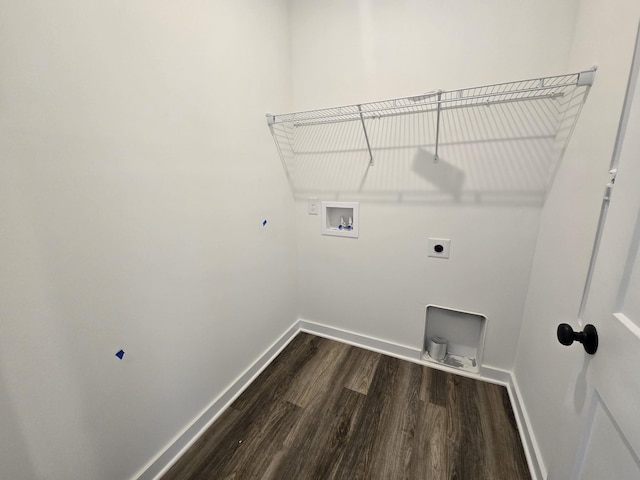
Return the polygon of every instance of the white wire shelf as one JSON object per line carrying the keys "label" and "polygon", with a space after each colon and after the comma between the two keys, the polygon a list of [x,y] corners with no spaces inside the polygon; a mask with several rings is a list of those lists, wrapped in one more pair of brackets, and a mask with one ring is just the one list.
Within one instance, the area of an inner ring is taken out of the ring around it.
{"label": "white wire shelf", "polygon": [[[337,157],[350,158],[365,158],[369,161],[364,176],[356,187],[351,181],[350,190],[367,191],[376,185],[367,185],[367,175],[375,160],[389,158],[389,150],[429,151],[435,163],[441,160],[441,147],[448,149],[447,161],[455,163],[456,159],[450,156],[464,145],[484,143],[496,144],[495,151],[501,150],[495,142],[516,142],[535,143],[535,150],[550,150],[539,154],[553,157],[553,149],[561,156],[595,75],[595,68],[575,73],[445,91],[439,90],[413,96],[285,114],[267,114],[267,119],[294,194],[302,189],[344,191],[345,185],[323,183],[315,187],[309,176],[311,169],[322,177],[322,159],[327,160],[327,165]],[[494,107],[483,111],[479,107]],[[467,147],[465,157],[471,155]]]}

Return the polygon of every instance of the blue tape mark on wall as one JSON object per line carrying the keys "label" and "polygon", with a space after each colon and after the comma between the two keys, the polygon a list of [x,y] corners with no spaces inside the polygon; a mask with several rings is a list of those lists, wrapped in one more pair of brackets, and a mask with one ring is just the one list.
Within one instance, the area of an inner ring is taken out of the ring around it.
{"label": "blue tape mark on wall", "polygon": [[265,219],[262,224],[264,226],[266,226],[267,222],[267,220]]}
{"label": "blue tape mark on wall", "polygon": [[125,353],[123,350],[119,350],[115,355],[117,357],[121,360],[122,360]]}

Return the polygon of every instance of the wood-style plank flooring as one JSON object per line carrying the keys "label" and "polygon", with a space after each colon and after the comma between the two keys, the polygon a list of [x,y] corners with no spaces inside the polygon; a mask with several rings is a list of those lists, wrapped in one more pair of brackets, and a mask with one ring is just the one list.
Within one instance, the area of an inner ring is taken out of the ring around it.
{"label": "wood-style plank flooring", "polygon": [[163,480],[211,479],[216,480],[272,479],[279,480],[356,480],[497,479],[514,480],[531,478],[507,393],[505,388],[452,374],[311,335],[300,333],[164,476]]}

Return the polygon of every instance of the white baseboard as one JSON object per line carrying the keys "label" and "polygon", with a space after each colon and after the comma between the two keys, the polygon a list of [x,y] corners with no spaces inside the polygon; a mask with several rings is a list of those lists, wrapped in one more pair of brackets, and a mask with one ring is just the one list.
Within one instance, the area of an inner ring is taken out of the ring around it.
{"label": "white baseboard", "polygon": [[548,473],[544,464],[539,446],[534,435],[530,419],[523,402],[521,393],[516,379],[512,374],[510,384],[508,388],[514,412],[522,440],[526,456],[529,463],[531,473],[533,480],[546,480]]}
{"label": "white baseboard", "polygon": [[251,383],[272,361],[288,344],[299,332],[298,322],[297,321],[282,335],[248,368],[223,392],[193,420],[193,422],[174,438],[165,449],[133,478],[139,480],[148,480],[159,479],[206,430],[220,415]]}
{"label": "white baseboard", "polygon": [[277,340],[241,375],[188,426],[174,438],[172,442],[134,478],[138,480],[158,480],[178,459],[271,362],[300,331],[305,332],[331,339],[401,359],[443,370],[452,373],[502,385],[507,388],[513,408],[532,476],[534,480],[545,480],[546,470],[541,462],[539,449],[531,430],[529,419],[523,404],[517,383],[510,372],[492,367],[482,366],[479,373],[468,372],[422,360],[422,350],[330,326],[301,319],[296,322]]}
{"label": "white baseboard", "polygon": [[410,347],[392,343],[372,337],[322,324],[301,319],[298,322],[299,330],[319,336],[331,339],[387,355],[412,361],[419,361],[421,356],[421,351]]}
{"label": "white baseboard", "polygon": [[422,350],[420,349],[397,344],[366,335],[353,332],[322,324],[301,319],[298,322],[299,330],[352,345],[387,355],[463,376],[474,378],[506,386],[510,383],[511,376],[509,372],[492,367],[481,367],[480,372],[476,373],[461,370],[441,364],[422,360]]}

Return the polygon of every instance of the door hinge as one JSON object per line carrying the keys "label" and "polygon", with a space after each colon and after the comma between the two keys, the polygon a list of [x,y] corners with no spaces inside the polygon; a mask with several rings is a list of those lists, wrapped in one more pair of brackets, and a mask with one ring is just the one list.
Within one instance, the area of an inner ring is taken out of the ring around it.
{"label": "door hinge", "polygon": [[611,195],[613,189],[613,185],[611,184],[607,184],[605,188],[604,197],[603,197],[605,201],[610,201]]}
{"label": "door hinge", "polygon": [[611,176],[610,182],[606,184],[605,188],[604,197],[603,197],[605,201],[610,201],[612,191],[615,184],[617,169],[614,168],[609,171],[609,173]]}

